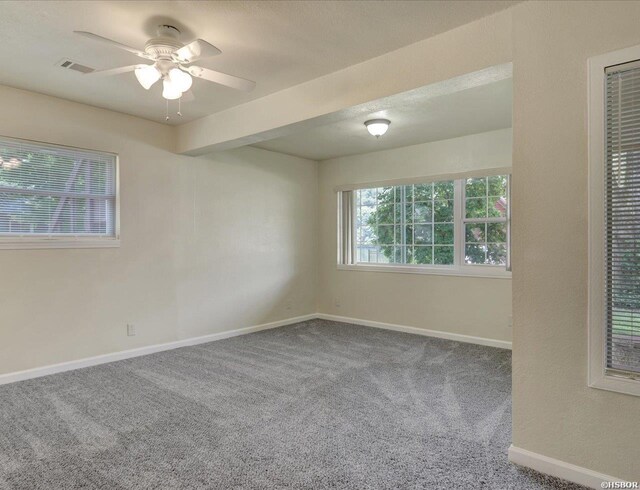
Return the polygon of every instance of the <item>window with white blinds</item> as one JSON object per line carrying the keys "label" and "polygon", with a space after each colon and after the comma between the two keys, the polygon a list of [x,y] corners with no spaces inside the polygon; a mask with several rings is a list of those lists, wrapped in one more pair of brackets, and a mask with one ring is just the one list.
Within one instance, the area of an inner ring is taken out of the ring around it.
{"label": "window with white blinds", "polygon": [[24,239],[31,241],[41,239],[50,241],[59,238],[76,239],[117,239],[117,157],[112,154],[52,145],[10,138],[0,137],[0,242]]}
{"label": "window with white blinds", "polygon": [[606,68],[605,73],[605,220],[605,275],[606,359],[605,370],[611,374],[640,378],[640,61]]}

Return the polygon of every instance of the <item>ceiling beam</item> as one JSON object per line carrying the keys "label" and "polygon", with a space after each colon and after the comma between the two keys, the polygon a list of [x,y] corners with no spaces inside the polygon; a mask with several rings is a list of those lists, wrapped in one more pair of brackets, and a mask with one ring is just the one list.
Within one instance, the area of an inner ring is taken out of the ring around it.
{"label": "ceiling beam", "polygon": [[511,13],[509,9],[460,27],[316,79],[176,127],[177,140],[176,151],[181,154],[200,155],[255,143],[315,127],[360,114],[365,115],[384,108],[375,104],[401,93],[416,90],[431,90],[435,96],[505,78],[506,74],[510,77],[511,47]]}

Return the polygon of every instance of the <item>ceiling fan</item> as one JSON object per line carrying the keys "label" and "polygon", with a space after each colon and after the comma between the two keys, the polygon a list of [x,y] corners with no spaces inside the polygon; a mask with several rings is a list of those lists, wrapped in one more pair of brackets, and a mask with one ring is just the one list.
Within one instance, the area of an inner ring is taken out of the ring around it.
{"label": "ceiling fan", "polygon": [[103,70],[98,70],[85,74],[91,76],[110,76],[134,71],[138,82],[147,90],[162,78],[163,88],[162,96],[168,100],[180,99],[185,91],[190,89],[192,82],[192,76],[228,87],[244,91],[251,91],[255,86],[255,82],[209,69],[193,65],[195,61],[221,54],[220,50],[206,41],[199,39],[185,45],[179,40],[180,32],[176,27],[169,25],[159,25],[157,31],[157,37],[150,39],[145,45],[143,51],[110,39],[86,31],[73,31],[77,34],[129,52],[153,63],[150,64],[138,64]]}

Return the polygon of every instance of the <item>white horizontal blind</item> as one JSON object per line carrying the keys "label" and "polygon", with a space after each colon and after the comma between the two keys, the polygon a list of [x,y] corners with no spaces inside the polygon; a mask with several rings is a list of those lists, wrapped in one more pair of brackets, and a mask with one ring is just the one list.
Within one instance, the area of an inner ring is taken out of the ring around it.
{"label": "white horizontal blind", "polygon": [[640,66],[637,62],[609,68],[606,73],[606,166],[605,170],[606,204],[605,221],[606,239],[606,369],[609,373],[636,377],[640,375]]}
{"label": "white horizontal blind", "polygon": [[114,237],[116,232],[116,156],[110,154],[1,137],[0,142],[0,237],[75,236]]}

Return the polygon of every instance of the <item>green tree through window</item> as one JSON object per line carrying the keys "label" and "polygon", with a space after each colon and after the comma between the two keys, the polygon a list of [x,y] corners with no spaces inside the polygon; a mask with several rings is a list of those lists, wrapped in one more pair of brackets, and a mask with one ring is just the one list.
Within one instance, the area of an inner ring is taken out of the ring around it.
{"label": "green tree through window", "polygon": [[[355,190],[356,222],[356,262],[361,263],[382,263],[432,266],[477,265],[506,266],[508,243],[507,192],[509,179],[507,175],[493,176],[361,189]],[[455,241],[460,233],[459,244]]]}
{"label": "green tree through window", "polygon": [[[454,263],[454,185],[452,180],[432,183],[365,189],[358,190],[358,244],[359,260],[365,261],[428,265],[450,265]],[[384,260],[366,260],[378,254],[382,254]]]}

